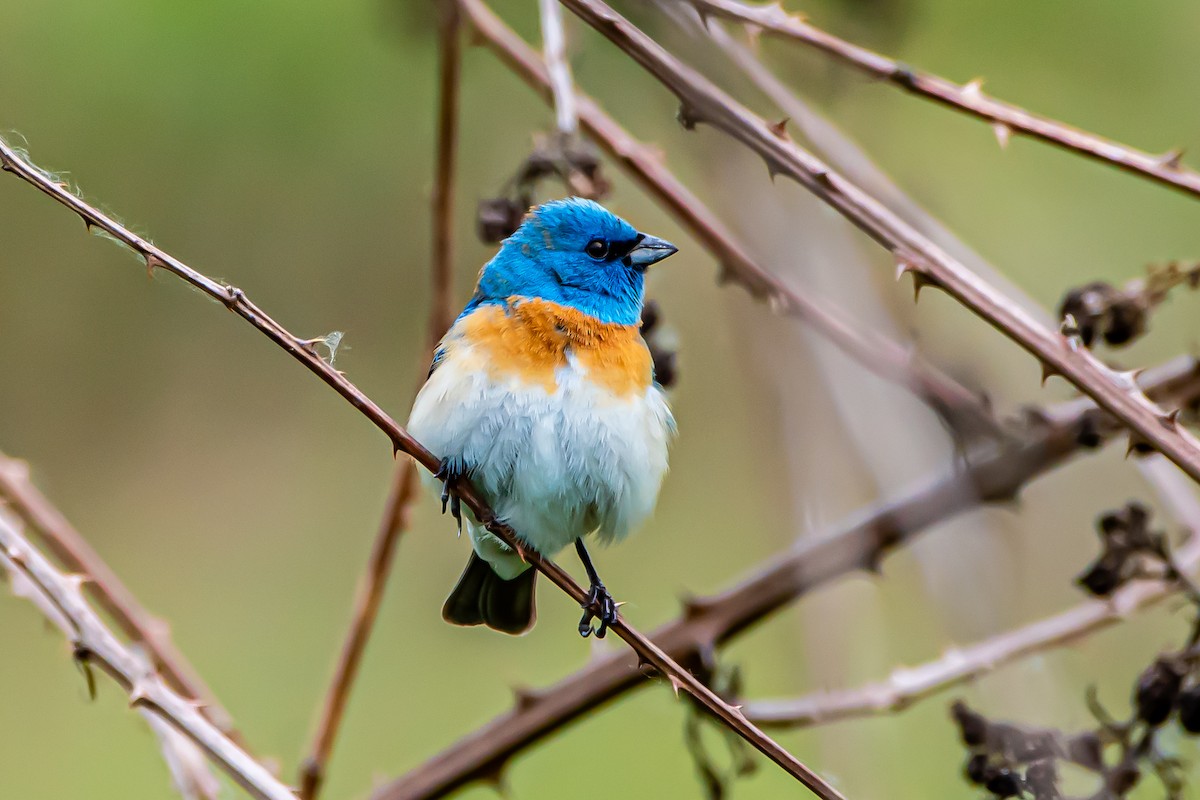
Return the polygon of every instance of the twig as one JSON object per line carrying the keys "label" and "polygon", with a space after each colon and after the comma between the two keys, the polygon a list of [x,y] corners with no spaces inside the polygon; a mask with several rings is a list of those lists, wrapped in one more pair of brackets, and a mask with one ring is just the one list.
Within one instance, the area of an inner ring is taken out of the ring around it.
{"label": "twig", "polygon": [[[886,681],[845,691],[823,692],[787,700],[749,702],[743,708],[744,713],[764,727],[794,728],[899,711],[923,699],[979,677],[1019,659],[1069,644],[1106,627],[1125,620],[1132,613],[1146,608],[1178,592],[1179,584],[1166,580],[1136,582],[1121,588],[1110,599],[1088,601],[1066,611],[990,638],[969,647],[949,651],[941,658],[917,667],[896,669]],[[1199,516],[1190,521],[1188,542],[1176,552],[1180,569],[1192,572],[1200,561]]]}
{"label": "twig", "polygon": [[[313,800],[321,788],[353,683],[376,619],[399,540],[411,523],[411,510],[419,498],[416,464],[406,459],[397,466],[379,530],[357,590],[351,620],[328,691],[325,696],[313,741],[300,769],[300,798]],[[424,379],[431,351],[453,321],[453,212],[458,130],[458,114],[461,62],[460,14],[454,0],[439,0],[439,88],[437,162],[432,200],[433,240],[431,264],[432,290],[428,349],[423,351],[417,373]]]}
{"label": "twig", "polygon": [[460,11],[454,0],[436,0],[439,19],[439,87],[437,161],[432,202],[433,222],[432,277],[433,293],[431,305],[429,340],[431,348],[449,328],[453,321],[454,228],[453,223],[459,118],[458,114],[461,65]]}
{"label": "twig", "polygon": [[157,675],[146,670],[144,661],[119,641],[86,602],[82,590],[83,576],[69,576],[59,572],[23,535],[10,519],[0,513],[0,566],[22,576],[48,602],[35,604],[41,609],[52,608],[51,621],[63,626],[69,637],[75,659],[86,669],[98,667],[111,676],[129,695],[130,706],[160,717],[202,749],[251,795],[262,800],[296,800],[291,791],[200,713],[195,702],[181,696],[165,684]]}
{"label": "twig", "polygon": [[577,131],[578,123],[572,75],[565,51],[565,37],[562,10],[557,0],[539,0],[540,23],[543,41],[544,62],[549,75],[553,93],[558,133],[569,137]]}
{"label": "twig", "polygon": [[[26,162],[8,144],[0,141],[0,165],[81,216],[89,228],[96,226],[143,257],[148,269],[165,269],[226,306],[307,367],[389,437],[395,450],[405,452],[431,473],[438,471],[441,461],[339,372],[315,354],[311,343],[303,341],[277,323],[249,299],[242,290],[214,281],[122,226],[73,194],[51,176]],[[668,678],[673,688],[684,690],[719,721],[823,799],[842,798],[841,794],[753,724],[624,620],[619,618],[610,628],[635,651],[642,660]],[[487,530],[512,548],[523,550],[526,560],[580,606],[586,599],[585,591],[562,568],[530,549],[521,547],[518,535],[497,518],[468,480],[458,481],[454,489],[463,503]]]}
{"label": "twig", "polygon": [[[1034,417],[1021,445],[990,449],[967,459],[968,469],[927,482],[895,500],[853,515],[831,534],[809,541],[783,556],[770,558],[748,579],[717,596],[687,602],[682,616],[653,632],[654,642],[683,664],[710,661],[716,648],[814,589],[856,570],[877,571],[887,554],[909,543],[921,530],[984,503],[1009,501],[1031,480],[1062,463],[1084,445],[1095,446],[1121,429],[1107,415],[1099,412],[1091,401],[1081,398]],[[642,686],[636,661],[623,652],[602,657],[543,691],[520,691],[514,709],[488,723],[381,790],[374,800],[415,800],[438,797],[474,781],[496,777],[510,758],[599,706]],[[1181,358],[1143,374],[1143,384],[1150,393],[1182,403],[1200,396],[1200,370],[1193,359]]]}
{"label": "twig", "polygon": [[202,703],[200,710],[210,721],[241,746],[245,746],[233,725],[231,717],[172,642],[166,625],[152,616],[64,516],[29,480],[28,468],[24,463],[0,453],[0,496],[6,504],[45,545],[66,569],[87,576],[86,591],[128,638],[145,648],[153,666],[172,688],[189,698]]}
{"label": "twig", "polygon": [[[827,300],[811,299],[791,288],[757,262],[724,224],[663,165],[660,159],[628,133],[594,101],[576,90],[576,102],[582,129],[646,191],[716,258],[721,268],[720,280],[735,282],[756,299],[767,302],[773,311],[805,322],[865,368],[884,379],[906,387],[949,421],[972,431],[994,435],[1001,433],[994,419],[977,395],[934,367],[890,340],[836,316]],[[459,0],[465,16],[485,45],[546,100],[553,100],[550,75],[540,57],[480,0]]]}
{"label": "twig", "polygon": [[896,258],[898,278],[910,272],[918,289],[924,284],[939,287],[1040,360],[1045,374],[1060,374],[1138,434],[1195,480],[1200,482],[1200,442],[1142,394],[1134,381],[1102,364],[1074,338],[1044,328],[1026,312],[884,206],[796,144],[782,131],[775,129],[662,48],[656,42],[600,0],[560,0],[569,8],[619,47],[682,100],[681,117],[688,126],[707,121],[754,150],[765,160],[771,173],[790,176],[860,228]]}
{"label": "twig", "polygon": [[411,512],[419,495],[418,476],[414,462],[406,459],[396,467],[396,479],[385,507],[385,512],[364,573],[357,588],[351,620],[328,691],[325,696],[316,730],[309,751],[300,768],[300,798],[310,800],[316,797],[327,774],[327,767],[344,713],[347,701],[376,618],[399,539],[411,523]]}
{"label": "twig", "polygon": [[704,16],[718,16],[752,26],[756,29],[813,47],[860,71],[917,95],[991,123],[1002,148],[1013,133],[1025,135],[1141,176],[1200,198],[1200,174],[1182,165],[1180,149],[1154,155],[1025,110],[1017,106],[985,95],[978,79],[959,85],[935,75],[919,72],[909,66],[834,36],[810,24],[800,15],[788,13],[778,4],[751,6],[736,0],[669,0],[689,3]]}

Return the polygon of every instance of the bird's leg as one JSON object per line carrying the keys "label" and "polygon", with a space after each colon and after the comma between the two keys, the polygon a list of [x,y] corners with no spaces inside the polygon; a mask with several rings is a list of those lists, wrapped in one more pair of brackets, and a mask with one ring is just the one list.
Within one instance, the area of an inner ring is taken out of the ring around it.
{"label": "bird's leg", "polygon": [[462,528],[461,501],[456,492],[452,490],[452,485],[469,472],[462,460],[457,458],[443,458],[435,477],[443,481],[443,487],[441,495],[442,513],[446,514],[448,505],[451,516],[456,520],[459,535],[461,536]]}
{"label": "bird's leg", "polygon": [[[576,550],[589,578],[590,587],[584,601],[581,605],[584,611],[578,627],[580,635],[586,638],[594,633],[600,639],[605,637],[608,627],[616,623],[618,616],[617,605],[602,583],[581,538],[576,540]],[[593,630],[591,623],[593,619],[600,619],[599,627]]]}

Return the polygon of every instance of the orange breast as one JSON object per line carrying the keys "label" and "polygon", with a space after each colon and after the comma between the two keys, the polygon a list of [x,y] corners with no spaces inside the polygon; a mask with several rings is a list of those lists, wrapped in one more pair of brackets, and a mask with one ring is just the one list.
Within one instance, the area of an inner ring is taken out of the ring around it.
{"label": "orange breast", "polygon": [[462,320],[462,334],[486,360],[486,367],[495,379],[502,380],[516,376],[525,382],[543,387],[549,394],[557,390],[556,371],[568,365],[568,355],[573,356],[592,382],[621,398],[641,393],[649,387],[652,377],[651,358],[636,326],[605,323],[571,308],[540,299],[510,297],[506,306],[490,305],[481,307]]}

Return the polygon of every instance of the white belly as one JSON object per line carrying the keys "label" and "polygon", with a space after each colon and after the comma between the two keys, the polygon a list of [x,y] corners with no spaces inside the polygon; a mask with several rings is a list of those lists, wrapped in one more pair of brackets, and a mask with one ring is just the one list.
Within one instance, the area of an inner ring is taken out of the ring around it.
{"label": "white belly", "polygon": [[[554,391],[519,381],[497,382],[467,353],[457,352],[438,367],[416,399],[409,422],[409,431],[439,458],[459,458],[472,470],[471,479],[499,516],[538,552],[551,556],[578,538],[595,533],[604,542],[622,539],[651,512],[667,467],[667,449],[675,425],[662,391],[653,384],[645,392],[623,399],[589,381],[574,358],[556,371],[557,387]],[[475,549],[505,577],[517,574],[524,568],[517,557],[476,526],[470,525]]]}

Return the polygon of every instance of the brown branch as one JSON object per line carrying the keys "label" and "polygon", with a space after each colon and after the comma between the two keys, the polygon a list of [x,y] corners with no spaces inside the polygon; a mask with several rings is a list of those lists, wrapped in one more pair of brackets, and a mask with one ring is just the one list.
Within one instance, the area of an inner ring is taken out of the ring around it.
{"label": "brown branch", "polygon": [[[877,571],[886,555],[910,542],[922,530],[982,504],[1011,500],[1026,483],[1060,464],[1086,444],[1092,447],[1123,430],[1109,416],[1098,411],[1091,401],[1080,398],[1033,417],[1019,444],[972,453],[967,468],[920,485],[900,498],[851,516],[836,531],[764,562],[750,578],[718,595],[688,602],[681,617],[656,629],[652,639],[681,664],[707,663],[721,645],[816,588],[858,570]],[[415,800],[438,797],[474,781],[495,777],[512,757],[593,710],[642,685],[636,661],[623,652],[602,657],[545,690],[519,693],[514,709],[488,723],[376,793],[373,800]],[[1143,385],[1155,396],[1181,403],[1200,398],[1200,369],[1192,358],[1181,358],[1143,374]]]}
{"label": "brown branch", "polygon": [[[660,158],[626,131],[595,102],[576,88],[576,107],[583,130],[719,262],[722,280],[736,283],[756,299],[768,303],[773,312],[803,320],[842,351],[877,376],[907,388],[945,418],[972,431],[997,435],[999,431],[991,414],[976,395],[933,366],[889,340],[838,316],[824,299],[811,299],[795,290],[759,264],[726,226],[664,166]],[[542,58],[508,27],[480,0],[459,0],[466,18],[484,44],[547,102],[553,102],[552,82]]]}
{"label": "brown branch", "polygon": [[328,764],[341,723],[352,685],[357,676],[359,667],[375,621],[400,537],[410,526],[412,509],[419,498],[419,484],[415,464],[407,459],[396,468],[396,477],[385,507],[385,512],[364,573],[357,589],[350,623],[329,688],[325,696],[314,738],[300,769],[300,797],[304,800],[312,800],[317,794],[326,776]]}
{"label": "brown branch", "polygon": [[[356,594],[350,625],[324,702],[308,756],[302,762],[300,772],[300,798],[314,800],[322,785],[350,693],[375,622],[400,537],[410,528],[412,509],[420,498],[416,465],[407,459],[396,466],[392,486],[380,526]],[[461,40],[458,6],[451,0],[439,0],[439,92],[436,166],[432,202],[433,236],[431,265],[432,287],[428,351],[423,351],[417,372],[423,381],[433,347],[453,322],[453,213],[458,131],[458,113],[461,64]]]}
{"label": "brown branch", "polygon": [[1195,480],[1200,482],[1200,442],[1142,394],[1129,376],[1116,373],[1099,361],[1074,338],[1043,328],[1033,317],[862,190],[730,97],[693,69],[680,62],[601,0],[561,0],[565,5],[620,48],[681,99],[684,124],[710,123],[763,156],[771,173],[791,177],[860,228],[896,258],[898,277],[911,272],[917,288],[927,284],[940,288],[1041,361],[1046,374],[1060,374],[1138,434]]}
{"label": "brown branch", "polygon": [[228,714],[183,655],[175,647],[170,638],[166,624],[154,618],[138,601],[107,564],[53,504],[31,483],[26,464],[0,453],[0,498],[42,542],[67,570],[88,576],[86,591],[125,635],[145,649],[154,667],[171,687],[190,699],[201,703],[201,713],[233,740],[245,747]]}
{"label": "brown branch", "polygon": [[[1014,661],[1073,643],[1093,633],[1127,619],[1131,613],[1147,608],[1178,592],[1178,583],[1159,580],[1131,584],[1120,589],[1108,600],[1092,600],[1052,616],[990,638],[969,647],[948,651],[943,657],[916,667],[896,669],[886,681],[848,690],[817,693],[787,700],[749,702],[743,708],[744,713],[764,727],[797,728],[900,711],[921,700],[977,678]],[[1200,561],[1200,544],[1194,519],[1187,544],[1176,553],[1181,569],[1192,572]]]}
{"label": "brown branch", "polygon": [[1003,147],[1011,134],[1025,135],[1195,196],[1200,198],[1200,174],[1181,164],[1182,152],[1176,149],[1160,155],[1148,153],[1028,111],[1015,105],[984,95],[979,79],[960,85],[932,74],[918,72],[909,66],[839,38],[810,24],[800,15],[788,13],[778,4],[751,6],[736,0],[670,0],[690,4],[702,15],[726,18],[768,33],[815,48],[860,71],[912,93],[990,123]]}
{"label": "brown branch", "polygon": [[433,218],[433,244],[431,270],[433,290],[429,336],[430,346],[437,342],[453,323],[453,297],[454,237],[453,214],[455,195],[454,175],[456,170],[459,120],[458,114],[461,65],[460,13],[456,3],[451,0],[438,0],[439,92],[437,156],[432,204]]}
{"label": "brown branch", "polygon": [[31,584],[29,591],[39,594],[35,605],[68,635],[75,659],[87,670],[98,667],[113,678],[129,695],[129,706],[161,718],[193,742],[251,795],[262,800],[296,800],[290,790],[200,713],[196,702],[177,693],[155,674],[146,669],[146,662],[117,639],[86,601],[81,586],[87,578],[62,574],[32,545],[10,519],[0,513],[0,566]]}
{"label": "brown branch", "polygon": [[[53,177],[28,163],[4,141],[0,141],[0,168],[14,174],[81,216],[89,228],[96,226],[143,258],[148,269],[162,269],[175,275],[216,300],[260,331],[321,379],[387,435],[396,451],[405,452],[431,473],[439,470],[439,460],[339,372],[315,354],[312,342],[297,338],[250,301],[243,291],[208,278],[131,231],[77,197]],[[674,688],[686,691],[713,717],[825,800],[843,797],[836,790],[743,716],[622,618],[609,627],[637,653],[640,659],[668,678]],[[522,551],[527,561],[574,601],[583,606],[586,592],[560,567],[531,549],[522,547],[518,535],[497,518],[468,480],[456,481],[454,491],[485,528],[509,546]]]}

